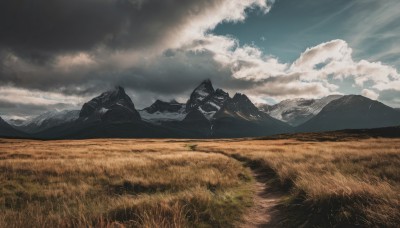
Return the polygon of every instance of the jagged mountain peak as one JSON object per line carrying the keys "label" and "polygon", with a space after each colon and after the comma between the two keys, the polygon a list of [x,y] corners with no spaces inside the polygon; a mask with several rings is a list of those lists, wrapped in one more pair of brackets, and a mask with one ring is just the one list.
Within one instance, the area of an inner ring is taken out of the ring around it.
{"label": "jagged mountain peak", "polygon": [[185,111],[189,113],[194,110],[199,110],[208,120],[212,119],[217,111],[219,111],[226,101],[230,99],[229,94],[220,88],[215,90],[210,80],[206,79],[198,86],[196,88],[192,93],[189,100],[187,101]]}
{"label": "jagged mountain peak", "polygon": [[197,86],[191,94],[189,100],[187,101],[186,108],[186,112],[190,112],[192,110],[197,108],[211,95],[215,92],[215,90],[210,80],[209,79],[205,79],[200,85]]}
{"label": "jagged mountain peak", "polygon": [[79,114],[79,118],[89,118],[93,120],[99,120],[115,122],[134,121],[140,120],[140,115],[136,110],[134,105],[131,99],[125,92],[124,88],[120,86],[117,86],[113,89],[103,93],[97,97],[84,104]]}
{"label": "jagged mountain peak", "polygon": [[230,100],[229,94],[221,89],[217,89],[216,91],[209,96],[199,105],[198,110],[203,113],[204,116],[209,120],[213,119],[214,116],[216,112],[220,110],[223,105],[229,100]]}

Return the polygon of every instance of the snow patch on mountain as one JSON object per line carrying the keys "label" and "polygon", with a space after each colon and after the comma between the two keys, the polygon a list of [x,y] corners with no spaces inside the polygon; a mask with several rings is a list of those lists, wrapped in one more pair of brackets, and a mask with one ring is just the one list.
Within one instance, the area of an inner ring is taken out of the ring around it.
{"label": "snow patch on mountain", "polygon": [[262,111],[277,119],[288,123],[293,126],[297,126],[307,121],[316,115],[328,104],[332,101],[338,99],[342,97],[341,95],[332,95],[319,99],[306,99],[302,98],[292,99],[285,100],[277,104],[273,105],[258,105],[258,108]]}
{"label": "snow patch on mountain", "polygon": [[215,92],[215,91],[210,80],[204,80],[199,86],[195,88],[195,89],[191,94],[189,99],[186,104],[186,112],[188,113],[194,109],[195,109],[201,105],[209,96]]}
{"label": "snow patch on mountain", "polygon": [[199,111],[209,120],[213,119],[215,114],[219,111],[226,101],[230,99],[229,94],[222,90],[223,89],[218,89],[214,90],[210,80],[205,80],[193,91],[186,105],[186,112],[189,113],[189,112],[197,109]]}
{"label": "snow patch on mountain", "polygon": [[38,126],[42,125],[45,121],[50,121],[48,120],[63,122],[70,122],[75,120],[78,119],[79,115],[79,110],[64,110],[62,111],[49,111],[36,117],[25,123],[22,125],[26,126],[30,124],[33,124]]}
{"label": "snow patch on mountain", "polygon": [[17,127],[22,130],[29,133],[33,133],[37,132],[57,126],[61,125],[61,124],[73,122],[79,118],[79,110],[64,110],[62,111],[49,111],[42,114],[31,119],[29,119],[19,126]]}

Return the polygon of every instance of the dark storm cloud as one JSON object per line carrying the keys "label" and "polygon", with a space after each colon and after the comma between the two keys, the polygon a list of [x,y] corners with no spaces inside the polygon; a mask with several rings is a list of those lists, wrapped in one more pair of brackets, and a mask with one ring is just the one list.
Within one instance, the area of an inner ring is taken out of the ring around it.
{"label": "dark storm cloud", "polygon": [[231,71],[229,68],[223,67],[215,61],[213,59],[213,53],[209,52],[193,53],[195,52],[182,52],[178,51],[172,56],[163,56],[156,59],[150,65],[137,67],[131,69],[123,74],[120,74],[116,82],[123,84],[136,91],[140,91],[144,90],[161,94],[162,95],[173,94],[177,95],[183,92],[189,92],[202,81],[206,79],[211,79],[215,86],[222,86],[225,88],[241,88],[250,86],[252,83],[247,81],[239,82],[240,81],[231,77]]}
{"label": "dark storm cloud", "polygon": [[[163,46],[159,49],[168,48],[168,42],[175,42],[187,24],[197,20],[230,1],[223,0],[94,0],[13,0],[15,1],[0,1],[0,83],[21,88],[57,92],[67,95],[85,95],[97,93],[116,84],[122,85],[133,90],[155,92],[162,94],[179,94],[205,78],[213,79],[217,83],[221,82],[237,87],[241,87],[240,83],[228,79],[231,74],[228,69],[221,69],[212,58],[212,54],[174,53],[183,51],[178,50],[167,52],[163,55],[147,59],[147,50],[157,46]],[[97,64],[86,66],[60,67],[59,58],[65,56],[73,56],[80,53],[86,53]],[[124,58],[116,59],[109,58],[121,52],[135,52],[139,59],[128,54]],[[117,64],[121,61],[130,62],[128,67],[121,67]],[[234,3],[250,5],[250,0],[245,3]]]}
{"label": "dark storm cloud", "polygon": [[[39,66],[22,63],[7,68],[3,67],[3,73],[0,78],[0,82],[7,83],[11,86],[16,85],[21,88],[58,92],[67,95],[79,95],[83,96],[94,95],[111,87],[117,85],[123,86],[129,90],[133,90],[137,92],[148,92],[161,95],[179,95],[183,93],[188,93],[200,82],[205,79],[211,79],[215,85],[226,89],[237,90],[248,89],[258,84],[250,80],[241,80],[231,77],[232,73],[230,67],[223,67],[213,59],[214,53],[210,51],[195,52],[191,51],[169,49],[162,55],[149,59],[143,58],[136,60],[135,66],[124,69],[119,69],[111,64],[107,64],[90,68],[77,68],[70,71],[62,71],[50,65],[43,66]],[[0,54],[0,62],[6,63],[12,60],[6,60],[11,56]]]}
{"label": "dark storm cloud", "polygon": [[102,45],[112,49],[145,48],[163,39],[167,39],[179,30],[179,27],[192,17],[204,13],[203,10],[217,6],[223,1],[207,0],[201,1],[191,0],[96,0],[7,0],[0,2],[0,48],[11,50],[19,55],[32,61],[37,61],[44,58],[50,58],[54,53],[80,51],[86,51]]}

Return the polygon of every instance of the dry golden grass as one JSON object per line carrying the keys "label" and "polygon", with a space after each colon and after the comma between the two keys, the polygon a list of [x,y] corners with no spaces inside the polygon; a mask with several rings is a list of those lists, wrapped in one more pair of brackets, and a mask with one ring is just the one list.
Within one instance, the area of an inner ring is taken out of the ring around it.
{"label": "dry golden grass", "polygon": [[249,184],[252,180],[249,171],[237,161],[220,154],[210,154],[192,151],[186,142],[175,142],[144,140],[97,140],[75,141],[44,141],[0,140],[0,227],[77,227],[88,226],[105,227],[118,225],[140,227],[233,226],[246,206],[250,206],[252,191]]}
{"label": "dry golden grass", "polygon": [[288,191],[288,197],[282,207],[291,219],[285,222],[290,226],[318,226],[325,227],[351,225],[396,227],[400,226],[400,139],[370,139],[336,142],[304,142],[285,139],[283,140],[260,140],[233,142],[226,144],[216,142],[198,145],[200,150],[219,152],[229,154],[257,165],[264,167],[267,172],[271,172],[271,176],[283,189]]}
{"label": "dry golden grass", "polygon": [[245,210],[251,206],[254,183],[249,169],[237,160],[241,160],[253,166],[263,167],[265,172],[270,172],[271,185],[278,185],[288,193],[280,208],[286,215],[285,226],[315,226],[325,227],[350,225],[398,227],[400,222],[400,139],[368,139],[333,142],[297,141],[292,139],[256,140],[125,140],[37,141],[0,139],[0,227],[80,227],[84,226],[109,227],[231,227],[238,223]]}

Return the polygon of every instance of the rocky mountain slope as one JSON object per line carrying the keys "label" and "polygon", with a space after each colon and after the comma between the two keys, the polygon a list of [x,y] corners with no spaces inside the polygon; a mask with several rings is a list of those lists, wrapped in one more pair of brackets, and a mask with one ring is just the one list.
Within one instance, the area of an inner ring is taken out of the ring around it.
{"label": "rocky mountain slope", "polygon": [[131,122],[140,121],[141,119],[140,115],[137,111],[130,97],[126,94],[124,89],[118,86],[113,90],[108,91],[103,93],[99,96],[94,98],[88,102],[84,104],[79,114],[79,119],[86,121],[93,121],[116,122]]}
{"label": "rocky mountain slope", "polygon": [[23,123],[16,127],[17,128],[22,131],[29,133],[35,133],[54,127],[68,123],[69,123],[73,122],[79,118],[79,110],[64,110],[62,111],[50,111],[40,115],[32,119],[23,122]]}
{"label": "rocky mountain slope", "polygon": [[326,131],[346,129],[358,129],[387,127],[400,125],[400,116],[399,112],[390,107],[385,105],[380,102],[358,95],[347,95],[333,101],[327,105],[313,118],[298,127],[298,130],[303,132]]}
{"label": "rocky mountain slope", "polygon": [[250,100],[245,94],[236,93],[232,99],[227,100],[220,110],[215,115],[212,127],[213,129],[213,136],[218,137],[250,137],[283,133],[287,133],[292,131],[291,127],[279,120],[273,118],[267,114],[259,110]]}
{"label": "rocky mountain slope", "polygon": [[189,99],[186,104],[186,112],[188,113],[194,110],[199,110],[207,119],[211,120],[214,116],[217,111],[219,111],[225,102],[230,99],[229,94],[221,89],[214,89],[212,84],[210,80],[205,80],[197,87],[195,89],[191,94]]}
{"label": "rocky mountain slope", "polygon": [[293,126],[297,126],[307,121],[319,113],[326,105],[332,101],[342,97],[341,95],[332,95],[319,99],[304,99],[302,98],[285,100],[277,104],[271,106],[269,105],[259,105],[260,110],[279,120],[283,121]]}

